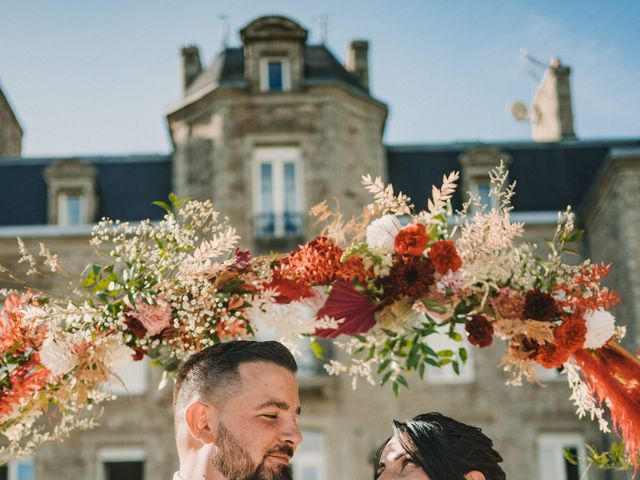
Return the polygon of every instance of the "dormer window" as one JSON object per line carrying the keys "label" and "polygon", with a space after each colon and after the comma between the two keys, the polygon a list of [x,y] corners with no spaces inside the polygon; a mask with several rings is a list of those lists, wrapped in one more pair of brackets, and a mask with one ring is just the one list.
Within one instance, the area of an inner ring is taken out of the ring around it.
{"label": "dormer window", "polygon": [[77,159],[70,159],[57,162],[46,168],[44,175],[48,190],[48,223],[56,225],[69,226],[88,224],[94,222],[97,208],[96,182],[97,170],[94,166],[85,161]]}
{"label": "dormer window", "polygon": [[58,224],[63,225],[80,225],[86,222],[84,220],[85,216],[84,213],[86,209],[86,201],[81,192],[63,192],[58,195]]}
{"label": "dormer window", "polygon": [[290,90],[290,75],[289,62],[287,58],[279,57],[267,57],[261,59],[260,72],[261,90],[265,92],[271,92],[286,91]]}

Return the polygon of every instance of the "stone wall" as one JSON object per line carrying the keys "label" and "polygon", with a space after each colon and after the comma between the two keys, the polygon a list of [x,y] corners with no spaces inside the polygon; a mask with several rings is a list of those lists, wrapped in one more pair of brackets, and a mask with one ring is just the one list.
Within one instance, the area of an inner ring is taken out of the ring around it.
{"label": "stone wall", "polygon": [[22,149],[22,141],[23,131],[7,99],[0,88],[0,155],[20,156]]}

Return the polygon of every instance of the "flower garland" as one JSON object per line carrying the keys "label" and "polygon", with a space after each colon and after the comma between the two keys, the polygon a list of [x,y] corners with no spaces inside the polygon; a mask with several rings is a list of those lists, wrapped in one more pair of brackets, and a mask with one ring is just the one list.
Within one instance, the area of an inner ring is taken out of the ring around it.
{"label": "flower garland", "polygon": [[[512,383],[535,379],[534,366],[565,368],[579,416],[590,414],[606,430],[603,405],[607,404],[633,464],[640,449],[640,369],[637,358],[622,352],[614,341],[623,335],[609,312],[620,299],[600,283],[610,268],[585,261],[575,266],[562,262],[569,243],[579,239],[570,209],[560,215],[548,258],[538,259],[531,244],[519,243],[524,225],[509,221],[514,185],[507,184],[507,171],[501,166],[491,172],[493,207],[487,210],[473,194],[460,212],[453,212],[449,204],[458,180],[457,172],[443,178],[442,188],[434,187],[425,211],[416,211],[409,199],[378,180],[364,177],[363,184],[374,198],[362,218],[345,222],[339,212],[331,212],[325,202],[313,208],[311,214],[327,225],[319,236],[288,254],[258,258],[235,247],[240,238],[209,202],[185,201],[170,195],[170,203],[155,202],[167,212],[161,223],[145,221],[135,225],[104,219],[94,229],[91,243],[109,262],[89,266],[69,294],[59,297],[36,290],[5,291],[5,307],[0,318],[0,431],[8,440],[0,452],[0,461],[29,453],[43,441],[63,437],[75,429],[93,427],[91,407],[114,397],[102,388],[120,363],[147,357],[163,368],[166,379],[187,356],[210,345],[236,338],[248,338],[264,327],[296,349],[301,336],[311,337],[312,349],[321,357],[321,348],[314,338],[328,338],[349,354],[349,365],[331,359],[325,366],[329,374],[349,373],[355,386],[359,378],[390,385],[396,394],[412,371],[423,377],[428,365],[458,371],[467,358],[465,347],[435,351],[428,342],[432,335],[443,335],[484,349],[496,338],[506,341],[502,367],[512,373]],[[29,265],[28,274],[68,274],[44,245],[35,256],[19,241],[20,261]],[[19,281],[18,274],[2,269],[11,280]]]}

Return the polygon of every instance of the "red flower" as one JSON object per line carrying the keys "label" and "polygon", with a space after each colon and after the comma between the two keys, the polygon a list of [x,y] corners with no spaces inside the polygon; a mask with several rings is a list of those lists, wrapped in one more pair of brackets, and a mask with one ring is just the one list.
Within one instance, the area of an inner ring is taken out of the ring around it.
{"label": "red flower", "polygon": [[545,368],[559,368],[568,361],[570,354],[567,350],[552,343],[545,343],[538,348],[538,352],[536,356],[536,361]]}
{"label": "red flower", "polygon": [[252,256],[250,250],[241,250],[240,248],[236,248],[235,253],[235,263],[239,268],[243,268],[249,265],[252,259]]}
{"label": "red flower", "polygon": [[458,253],[453,241],[449,240],[439,241],[434,243],[431,248],[428,255],[436,270],[442,275],[446,274],[449,271],[455,272],[461,267],[462,261]]}
{"label": "red flower", "polygon": [[129,346],[136,352],[132,355],[132,359],[135,361],[141,361],[147,353],[148,352],[144,349],[136,346]]}
{"label": "red flower", "polygon": [[394,240],[394,249],[396,254],[400,255],[419,256],[424,252],[429,241],[429,238],[426,232],[426,227],[422,224],[418,223],[414,223],[399,231]]}
{"label": "red flower", "polygon": [[389,304],[400,298],[405,297],[415,301],[423,297],[434,282],[434,271],[433,267],[428,259],[422,256],[396,256],[388,276],[381,279],[380,284],[384,291],[385,302]]}
{"label": "red flower", "polygon": [[570,354],[581,348],[585,343],[587,329],[585,320],[581,317],[577,316],[573,316],[564,320],[562,324],[555,329],[554,334],[554,338],[555,342],[561,349],[565,350]]}
{"label": "red flower", "polygon": [[494,329],[490,321],[483,315],[478,314],[473,316],[469,322],[465,326],[465,330],[467,331],[469,343],[483,348],[492,344]]}
{"label": "red flower", "polygon": [[281,263],[274,273],[277,278],[287,278],[310,285],[328,285],[339,279],[350,281],[357,279],[362,282],[371,275],[371,271],[365,269],[361,259],[357,257],[352,257],[343,262],[341,260],[344,250],[327,237],[319,236],[288,255]]}
{"label": "red flower", "polygon": [[138,338],[143,338],[147,335],[147,330],[141,322],[136,318],[127,315],[124,320],[124,322],[127,326],[127,330],[133,335]]}
{"label": "red flower", "polygon": [[313,291],[311,287],[303,283],[284,278],[274,280],[270,283],[265,285],[265,288],[273,289],[277,290],[279,294],[275,299],[277,304],[287,304],[299,299],[313,296]]}
{"label": "red flower", "polygon": [[534,289],[527,292],[525,296],[524,313],[525,319],[529,319],[541,321],[553,321],[553,317],[558,313],[558,308],[555,301],[551,295],[538,289]]}

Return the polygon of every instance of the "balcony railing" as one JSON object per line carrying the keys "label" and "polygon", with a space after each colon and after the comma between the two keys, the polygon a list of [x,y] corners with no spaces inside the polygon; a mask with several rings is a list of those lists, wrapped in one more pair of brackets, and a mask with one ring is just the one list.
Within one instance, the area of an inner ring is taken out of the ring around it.
{"label": "balcony railing", "polygon": [[257,214],[254,219],[255,225],[255,233],[256,237],[269,239],[274,238],[301,237],[303,232],[303,218],[301,213],[285,212],[283,213],[265,213]]}

